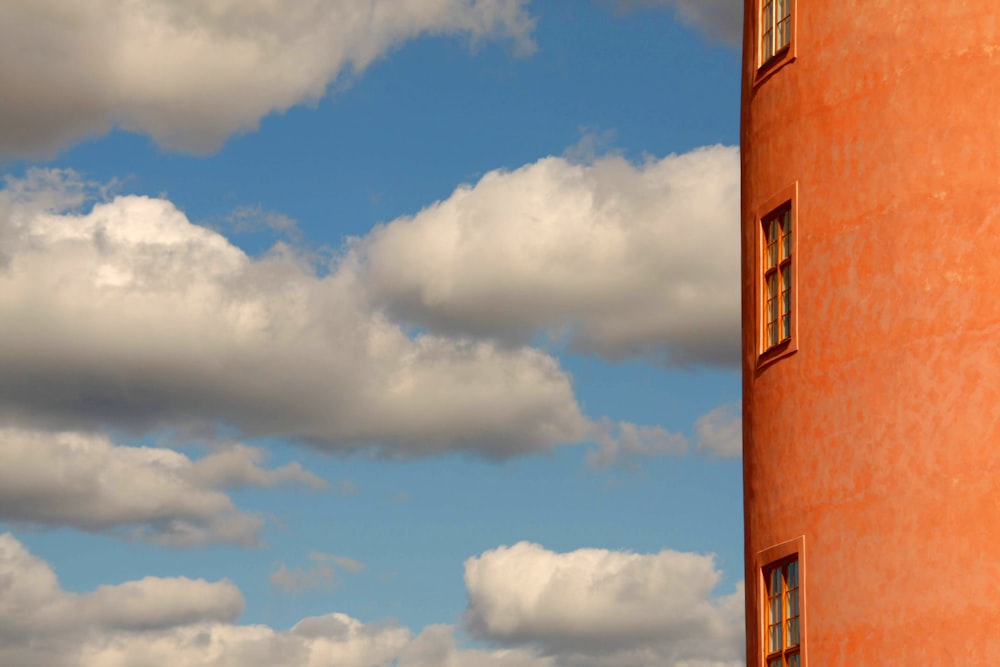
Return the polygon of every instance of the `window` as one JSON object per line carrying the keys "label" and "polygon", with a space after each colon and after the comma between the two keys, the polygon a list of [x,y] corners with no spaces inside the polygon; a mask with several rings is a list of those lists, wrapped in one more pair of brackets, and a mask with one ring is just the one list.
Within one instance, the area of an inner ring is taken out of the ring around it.
{"label": "window", "polygon": [[748,667],[808,667],[807,574],[805,539],[803,535],[756,552],[752,565],[758,574],[758,583],[753,591],[754,603],[751,609],[756,608],[755,623],[759,629],[755,643],[756,655],[747,661]]}
{"label": "window", "polygon": [[764,252],[764,265],[762,291],[763,295],[763,350],[767,351],[790,339],[792,334],[793,275],[792,270],[792,252],[793,248],[792,229],[792,206],[790,201],[761,220]]}
{"label": "window", "polygon": [[760,25],[760,62],[761,66],[767,63],[776,55],[791,44],[792,18],[792,0],[762,0],[761,4]]}
{"label": "window", "polygon": [[801,667],[801,645],[799,560],[796,555],[781,562],[767,567],[764,571],[766,602],[766,626],[764,650],[766,667]]}

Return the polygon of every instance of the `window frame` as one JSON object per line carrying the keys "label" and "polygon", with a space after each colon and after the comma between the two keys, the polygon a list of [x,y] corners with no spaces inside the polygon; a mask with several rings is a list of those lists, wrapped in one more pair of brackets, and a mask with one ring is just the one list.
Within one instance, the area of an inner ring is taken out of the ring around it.
{"label": "window frame", "polygon": [[[769,661],[780,657],[782,666],[788,665],[788,659],[795,655],[799,656],[799,667],[807,667],[807,574],[804,535],[773,546],[756,553],[755,566],[758,575],[757,596],[758,622],[758,653],[756,665],[768,667]],[[797,561],[798,589],[798,625],[799,641],[796,646],[786,647],[784,635],[787,631],[786,598],[787,589],[783,587],[782,594],[782,625],[783,629],[782,648],[778,651],[769,651],[769,596],[768,575],[779,567],[783,568],[793,561]]]}
{"label": "window frame", "polygon": [[[767,200],[754,216],[756,253],[755,269],[757,368],[798,351],[798,287],[797,278],[800,261],[798,250],[798,239],[801,229],[801,222],[798,209],[798,183],[796,182]],[[778,260],[772,266],[769,260],[768,231],[771,222],[777,218],[782,218],[788,212],[791,231],[788,235],[786,252],[785,237],[780,232],[777,241]],[[772,322],[769,311],[769,280],[772,275],[776,281],[777,316],[773,321],[779,335],[772,343],[767,325]],[[787,336],[783,331],[783,317],[787,317]],[[789,296],[786,310],[784,294],[787,290]]]}
{"label": "window frame", "polygon": [[[762,599],[765,603],[764,622],[766,628],[764,650],[764,659],[766,667],[795,667],[791,664],[794,657],[799,657],[801,663],[801,637],[800,626],[796,627],[796,639],[794,645],[790,642],[792,622],[799,624],[801,617],[801,606],[799,599],[800,588],[798,555],[796,554],[775,563],[771,563],[763,568],[765,587]],[[794,590],[796,613],[792,616],[790,601]],[[791,567],[794,563],[794,587],[791,581]],[[779,611],[776,623],[773,613],[776,606]],[[777,594],[774,591],[774,583],[778,584]],[[773,642],[773,632],[779,641]],[[778,575],[776,583],[774,574]],[[774,643],[780,644],[775,648]],[[774,665],[776,659],[779,663]]]}
{"label": "window frame", "polygon": [[[755,0],[754,5],[754,34],[755,41],[753,45],[756,70],[754,85],[757,85],[783,67],[797,58],[797,0]],[[789,9],[787,20],[788,42],[775,49],[775,34],[782,21],[778,21],[774,15],[774,9],[779,2],[786,2]],[[764,45],[765,35],[770,35],[770,53],[766,52]],[[770,17],[765,17],[766,8],[770,8]]]}

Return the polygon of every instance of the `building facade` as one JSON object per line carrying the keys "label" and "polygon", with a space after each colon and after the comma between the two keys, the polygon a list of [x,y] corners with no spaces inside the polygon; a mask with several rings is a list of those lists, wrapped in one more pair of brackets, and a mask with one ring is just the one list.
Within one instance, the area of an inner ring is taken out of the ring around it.
{"label": "building facade", "polygon": [[995,0],[926,3],[909,0],[746,0],[742,81],[742,266],[745,526],[748,667],[972,665],[1000,665],[1000,4]]}

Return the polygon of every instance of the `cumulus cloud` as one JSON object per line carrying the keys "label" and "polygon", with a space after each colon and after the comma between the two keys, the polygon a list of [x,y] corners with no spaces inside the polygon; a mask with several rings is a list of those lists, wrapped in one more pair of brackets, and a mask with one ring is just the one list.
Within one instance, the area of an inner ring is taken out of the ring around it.
{"label": "cumulus cloud", "polygon": [[352,260],[371,295],[395,316],[436,332],[494,337],[513,344],[525,341],[540,333],[612,359],[643,354],[673,365],[709,364],[735,366],[739,358],[739,155],[736,147],[713,146],[638,164],[610,155],[583,165],[552,156],[512,171],[491,171],[473,186],[461,186],[448,199],[377,228],[354,244]]}
{"label": "cumulus cloud", "polygon": [[501,547],[465,561],[465,580],[469,601],[466,620],[477,636],[506,643],[534,645],[571,662],[588,655],[608,665],[679,665],[689,661],[738,661],[742,647],[742,587],[731,594],[714,598],[712,594],[721,577],[712,556],[666,550],[651,555],[597,549],[585,549],[557,554],[536,544],[522,542],[509,547]]}
{"label": "cumulus cloud", "polygon": [[719,458],[739,458],[742,454],[742,423],[741,406],[738,402],[723,405],[700,417],[695,423],[695,429],[697,437],[697,450],[699,454]]}
{"label": "cumulus cloud", "polygon": [[644,7],[666,7],[673,8],[680,19],[686,24],[697,28],[712,38],[734,45],[740,44],[742,38],[743,18],[743,0],[615,0],[620,8],[627,10]]}
{"label": "cumulus cloud", "polygon": [[6,0],[0,8],[0,153],[28,156],[51,152],[85,136],[104,133],[114,126],[151,135],[162,147],[199,152],[214,150],[231,133],[255,129],[262,116],[320,99],[341,74],[359,72],[394,47],[423,34],[467,35],[474,42],[492,38],[510,39],[519,52],[531,52],[534,20],[524,8],[525,0],[180,0]]}
{"label": "cumulus cloud", "polygon": [[50,565],[29,553],[10,533],[0,535],[0,664],[16,667],[178,667],[317,667],[322,664],[343,667],[550,667],[552,661],[527,650],[467,650],[456,647],[453,627],[430,626],[418,634],[391,623],[365,624],[342,613],[306,618],[285,632],[260,625],[234,625],[244,606],[242,594],[230,581],[212,582],[182,578],[147,578],[99,588],[91,593],[77,594],[62,590]]}
{"label": "cumulus cloud", "polygon": [[305,568],[297,567],[293,569],[288,568],[284,563],[279,563],[277,568],[269,576],[269,582],[272,587],[280,589],[287,593],[298,593],[309,590],[333,588],[337,581],[337,569],[353,574],[357,574],[365,569],[364,564],[348,557],[317,552],[308,555],[312,564]]}
{"label": "cumulus cloud", "polygon": [[193,461],[179,452],[163,448],[119,446],[105,435],[79,432],[51,432],[0,426],[0,520],[50,526],[70,526],[89,531],[118,531],[127,535],[175,546],[193,546],[215,541],[247,545],[256,544],[263,522],[259,517],[238,510],[224,489],[241,486],[271,486],[284,483],[300,483],[319,489],[325,482],[293,463],[274,470],[258,467],[263,457],[262,450],[236,444]]}
{"label": "cumulus cloud", "polygon": [[265,256],[252,259],[216,232],[191,224],[169,201],[138,196],[118,197],[83,212],[65,208],[80,201],[72,175],[36,172],[0,192],[0,236],[4,241],[0,278],[0,417],[55,430],[95,429],[113,426],[141,431],[162,427],[211,429],[222,423],[250,436],[280,435],[332,448],[375,447],[389,454],[414,455],[461,449],[499,458],[582,440],[590,428],[573,395],[570,379],[553,357],[534,349],[428,334],[412,336],[367,303],[353,270],[321,275],[281,243]]}

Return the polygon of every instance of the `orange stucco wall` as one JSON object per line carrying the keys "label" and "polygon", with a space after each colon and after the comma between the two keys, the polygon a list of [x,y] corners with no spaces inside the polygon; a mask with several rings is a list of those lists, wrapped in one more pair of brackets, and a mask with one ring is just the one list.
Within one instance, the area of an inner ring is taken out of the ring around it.
{"label": "orange stucco wall", "polygon": [[[795,0],[793,59],[761,81],[756,68],[756,0],[746,0],[742,122],[744,448],[748,667],[760,665],[757,552],[804,535],[805,656],[810,666],[1000,665],[1000,1],[937,2],[906,0]],[[766,202],[797,184],[795,352],[768,364],[758,364],[757,218]]]}

